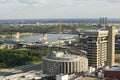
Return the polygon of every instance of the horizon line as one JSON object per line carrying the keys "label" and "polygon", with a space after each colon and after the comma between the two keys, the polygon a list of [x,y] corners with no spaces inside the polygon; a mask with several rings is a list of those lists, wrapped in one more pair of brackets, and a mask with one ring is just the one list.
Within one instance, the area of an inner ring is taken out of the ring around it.
{"label": "horizon line", "polygon": [[12,18],[4,19],[0,19],[1,20],[50,20],[63,19],[98,19],[102,18],[113,19],[120,19],[120,18],[116,18],[104,17],[92,18],[93,17],[89,18],[90,17],[86,18]]}

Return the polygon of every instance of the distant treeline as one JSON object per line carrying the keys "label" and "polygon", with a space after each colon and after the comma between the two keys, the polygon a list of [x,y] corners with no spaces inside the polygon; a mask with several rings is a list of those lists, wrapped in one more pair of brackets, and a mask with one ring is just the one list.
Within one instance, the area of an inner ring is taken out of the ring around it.
{"label": "distant treeline", "polygon": [[[0,20],[0,24],[2,25],[6,25],[7,23],[7,25],[14,24],[30,24],[43,23],[59,23],[57,22],[62,21],[64,23],[99,23],[100,19],[101,18],[68,18],[70,19],[64,18],[59,18],[57,19],[12,19]],[[108,23],[120,23],[120,18],[107,18]],[[107,17],[102,17],[105,18]]]}
{"label": "distant treeline", "polygon": [[0,50],[0,68],[8,68],[18,66],[24,65],[32,63],[41,62],[43,56],[48,55],[51,53],[49,52],[43,52],[32,50],[8,50],[4,49],[6,50]]}
{"label": "distant treeline", "polygon": [[78,30],[76,29],[82,30],[86,29],[90,29],[90,26],[87,26],[79,24],[62,24],[60,29],[60,27],[59,23],[57,26],[57,24],[51,25],[46,25],[48,24],[44,25],[27,25],[19,26],[21,25],[15,26],[0,26],[0,34],[13,34],[17,32],[26,33],[26,32],[35,33],[45,33],[43,32],[52,33],[59,33],[60,31],[64,33],[68,33],[75,32]]}

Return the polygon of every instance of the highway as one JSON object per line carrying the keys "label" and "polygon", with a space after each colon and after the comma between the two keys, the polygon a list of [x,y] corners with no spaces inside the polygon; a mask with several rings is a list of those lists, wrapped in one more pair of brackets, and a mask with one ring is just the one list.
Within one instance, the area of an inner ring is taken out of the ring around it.
{"label": "highway", "polygon": [[42,70],[42,64],[40,63],[38,64],[33,64],[21,66],[8,69],[6,69],[0,70],[0,76],[7,76],[16,74],[23,73],[30,71],[34,71],[32,70],[37,71]]}

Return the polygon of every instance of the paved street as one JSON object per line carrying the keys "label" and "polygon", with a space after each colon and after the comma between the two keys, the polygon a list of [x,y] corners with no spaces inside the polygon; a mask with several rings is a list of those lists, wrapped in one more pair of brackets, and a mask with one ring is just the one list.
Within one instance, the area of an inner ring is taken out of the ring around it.
{"label": "paved street", "polygon": [[15,74],[22,73],[34,70],[41,70],[42,68],[42,67],[41,63],[37,64],[34,64],[22,66],[16,67],[13,68],[0,70],[0,76],[6,76]]}

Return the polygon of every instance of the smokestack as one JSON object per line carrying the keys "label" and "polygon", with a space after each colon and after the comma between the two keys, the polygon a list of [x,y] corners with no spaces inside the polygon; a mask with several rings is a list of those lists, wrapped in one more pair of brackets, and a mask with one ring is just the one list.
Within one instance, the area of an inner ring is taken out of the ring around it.
{"label": "smokestack", "polygon": [[103,30],[104,28],[105,30],[108,23],[108,21],[107,17],[104,17],[99,19],[99,23],[102,27],[103,25]]}

